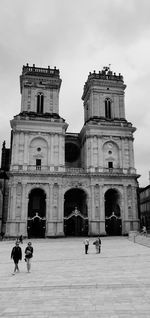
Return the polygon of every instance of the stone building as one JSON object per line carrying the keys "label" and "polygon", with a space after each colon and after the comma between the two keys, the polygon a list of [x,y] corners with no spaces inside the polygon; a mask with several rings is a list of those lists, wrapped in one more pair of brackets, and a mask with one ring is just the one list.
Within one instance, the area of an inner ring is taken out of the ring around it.
{"label": "stone building", "polygon": [[135,130],[131,123],[126,120],[125,114],[124,93],[126,86],[121,74],[117,75],[108,68],[104,68],[98,73],[94,72],[89,74],[83,90],[84,123],[80,133],[71,133],[67,132],[68,125],[59,113],[59,91],[62,84],[58,68],[42,68],[26,65],[23,69],[20,78],[21,100],[21,112],[11,120],[12,137],[11,148],[11,161],[9,175],[9,199],[6,229],[6,236],[13,237],[20,234],[30,237],[48,237],[78,235],[125,235],[131,230],[137,230],[139,225],[137,202],[138,175],[136,173],[134,162],[133,137]]}
{"label": "stone building", "polygon": [[8,205],[8,196],[9,192],[8,181],[9,177],[8,174],[10,163],[10,148],[6,148],[5,144],[5,140],[3,143],[2,150],[1,162],[0,175],[0,233],[3,234],[5,233],[6,223],[7,219]]}
{"label": "stone building", "polygon": [[150,232],[150,183],[148,186],[139,189],[139,196],[140,212],[140,218],[141,228],[143,227],[141,226],[146,226],[148,232]]}

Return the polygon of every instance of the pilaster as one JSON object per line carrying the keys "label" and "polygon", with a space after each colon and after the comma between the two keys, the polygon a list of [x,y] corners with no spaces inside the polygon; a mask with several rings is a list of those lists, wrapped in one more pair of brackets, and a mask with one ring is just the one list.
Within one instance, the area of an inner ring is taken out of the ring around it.
{"label": "pilaster", "polygon": [[99,234],[102,235],[106,235],[105,226],[105,205],[103,191],[103,187],[101,184],[99,189],[100,201],[100,229]]}
{"label": "pilaster", "polygon": [[28,136],[26,132],[24,135],[24,164],[27,165],[28,163],[28,147],[27,142],[28,144]]}

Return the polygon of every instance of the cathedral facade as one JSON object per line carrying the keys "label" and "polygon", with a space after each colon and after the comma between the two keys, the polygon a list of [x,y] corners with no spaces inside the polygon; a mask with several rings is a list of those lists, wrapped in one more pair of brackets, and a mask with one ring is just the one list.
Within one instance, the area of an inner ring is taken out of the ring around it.
{"label": "cathedral facade", "polygon": [[137,200],[138,176],[136,172],[134,163],[133,134],[135,130],[131,123],[126,120],[125,113],[124,93],[126,86],[121,74],[116,75],[107,67],[98,73],[94,72],[89,74],[83,90],[84,123],[80,133],[71,133],[67,132],[68,125],[59,113],[59,93],[61,85],[61,80],[58,68],[42,68],[27,65],[23,69],[20,77],[21,105],[20,113],[11,120],[11,156],[8,185],[9,189],[7,218],[5,236],[14,237],[21,234],[26,237],[45,237],[99,235],[126,235],[131,230],[137,230],[139,226]]}

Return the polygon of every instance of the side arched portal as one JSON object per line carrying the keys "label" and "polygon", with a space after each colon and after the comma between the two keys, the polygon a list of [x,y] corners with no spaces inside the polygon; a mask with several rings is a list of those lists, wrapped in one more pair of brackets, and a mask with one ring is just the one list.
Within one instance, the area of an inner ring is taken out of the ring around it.
{"label": "side arched portal", "polygon": [[109,189],[105,194],[105,228],[107,235],[111,235],[113,236],[122,234],[122,224],[120,208],[120,201],[121,203],[120,193],[115,189]]}
{"label": "side arched portal", "polygon": [[29,238],[33,237],[40,238],[45,237],[46,221],[46,197],[45,193],[42,189],[38,188],[36,188],[31,191],[29,195],[28,212],[28,219],[27,228],[28,236]]}
{"label": "side arched portal", "polygon": [[69,190],[65,193],[64,200],[64,232],[66,236],[81,236],[88,235],[88,221],[87,196],[85,192],[81,189],[74,189],[74,188]]}

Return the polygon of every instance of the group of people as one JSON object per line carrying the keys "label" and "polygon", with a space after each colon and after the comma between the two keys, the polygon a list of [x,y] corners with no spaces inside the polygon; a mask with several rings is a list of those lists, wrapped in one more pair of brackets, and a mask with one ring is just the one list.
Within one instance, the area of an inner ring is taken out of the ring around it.
{"label": "group of people", "polygon": [[[97,238],[93,243],[94,246],[95,244],[95,249],[97,254],[100,254],[101,250],[101,240],[99,236]],[[84,243],[85,249],[85,254],[88,254],[89,244],[90,240],[89,242],[89,238],[86,238],[83,243]]]}
{"label": "group of people", "polygon": [[[13,259],[15,265],[14,270],[12,274],[15,275],[16,272],[19,272],[19,269],[18,264],[20,260],[21,262],[22,258],[22,250],[20,246],[20,242],[23,242],[17,239],[15,245],[12,249],[11,254],[11,259]],[[27,272],[30,273],[31,267],[31,259],[33,256],[33,250],[32,243],[30,242],[28,242],[27,247],[25,249],[25,257],[24,259],[26,263],[27,267]]]}
{"label": "group of people", "polygon": [[[11,259],[13,259],[15,265],[14,270],[12,274],[15,275],[16,272],[19,272],[18,262],[22,260],[22,248],[20,247],[20,243],[23,243],[23,239],[22,235],[18,238],[17,239],[15,245],[12,249],[11,254]],[[30,273],[31,267],[31,259],[33,256],[33,250],[32,243],[28,241],[27,246],[25,249],[25,257],[24,259],[26,263],[27,268],[27,272]],[[99,236],[94,240],[93,245],[95,245],[95,249],[97,254],[100,254],[101,252],[101,240]],[[83,243],[84,243],[85,249],[85,254],[88,254],[89,246],[90,241],[89,238],[86,238]]]}

